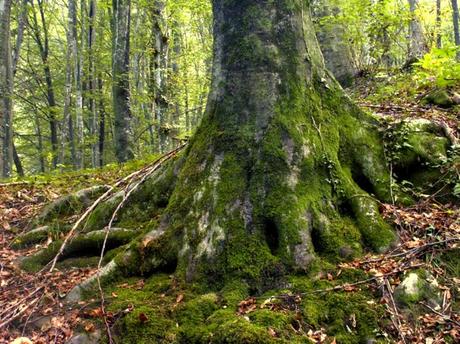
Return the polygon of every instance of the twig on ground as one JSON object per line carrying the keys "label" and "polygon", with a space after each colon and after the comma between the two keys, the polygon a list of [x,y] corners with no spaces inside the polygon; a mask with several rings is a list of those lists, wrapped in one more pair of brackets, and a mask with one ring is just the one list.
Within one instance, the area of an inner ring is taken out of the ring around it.
{"label": "twig on ground", "polygon": [[398,333],[404,343],[406,343],[406,339],[404,333],[401,328],[402,326],[401,321],[397,307],[393,297],[393,292],[390,284],[387,278],[385,278],[384,281],[391,303],[391,307],[393,308],[394,315],[396,318],[396,323],[393,319],[393,315],[391,318],[393,323],[398,331]]}
{"label": "twig on ground", "polygon": [[442,317],[443,319],[444,320],[456,325],[460,327],[460,322],[457,321],[453,319],[449,316],[442,313],[436,310],[427,304],[421,301],[419,303],[437,315]]}

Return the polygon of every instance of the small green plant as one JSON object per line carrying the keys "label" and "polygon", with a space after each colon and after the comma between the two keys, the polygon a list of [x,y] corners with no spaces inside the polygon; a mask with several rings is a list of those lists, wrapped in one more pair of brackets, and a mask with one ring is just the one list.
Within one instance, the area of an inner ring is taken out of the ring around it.
{"label": "small green plant", "polygon": [[414,76],[421,86],[432,86],[434,85],[441,88],[446,88],[460,84],[460,63],[455,59],[458,52],[458,48],[453,46],[448,46],[441,49],[434,48],[428,53],[418,62],[415,64],[417,68]]}

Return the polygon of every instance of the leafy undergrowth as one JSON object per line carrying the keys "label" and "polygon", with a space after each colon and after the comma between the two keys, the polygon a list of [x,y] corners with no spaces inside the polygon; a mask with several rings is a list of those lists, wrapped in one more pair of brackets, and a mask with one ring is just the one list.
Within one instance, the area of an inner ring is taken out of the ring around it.
{"label": "leafy undergrowth", "polygon": [[[367,342],[390,343],[460,343],[460,209],[458,203],[440,204],[427,194],[417,205],[405,208],[383,203],[381,209],[389,222],[394,223],[400,238],[399,245],[384,255],[367,255],[351,262],[344,262],[336,266],[319,260],[309,275],[289,276],[284,290],[269,290],[260,295],[252,293],[250,285],[236,281],[218,290],[203,290],[198,286],[183,285],[172,276],[161,274],[145,279],[133,278],[115,283],[104,290],[106,307],[105,314],[97,297],[71,306],[63,304],[62,298],[72,287],[96,272],[92,266],[32,274],[21,271],[16,267],[19,257],[33,254],[42,246],[16,251],[9,248],[16,236],[27,228],[45,204],[64,194],[96,184],[111,184],[121,176],[142,166],[141,161],[120,168],[113,167],[102,170],[42,177],[0,186],[0,305],[0,343],[8,343],[21,336],[30,338],[34,343],[63,343],[78,332],[107,340],[108,332],[116,343],[354,343]],[[447,111],[406,100],[413,94],[399,94],[398,99],[369,97],[358,86],[359,102],[376,113],[398,119],[410,117],[425,118],[445,122],[457,135],[458,117],[456,110]],[[436,302],[425,296],[415,300],[400,300],[397,296],[401,284],[413,271],[436,280]],[[111,330],[106,331],[104,319]]]}

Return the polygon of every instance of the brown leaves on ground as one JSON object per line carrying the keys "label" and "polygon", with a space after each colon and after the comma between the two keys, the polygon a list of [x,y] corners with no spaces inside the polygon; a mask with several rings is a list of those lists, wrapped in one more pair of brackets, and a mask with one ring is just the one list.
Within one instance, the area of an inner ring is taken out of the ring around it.
{"label": "brown leaves on ground", "polygon": [[[43,343],[63,343],[73,334],[72,329],[80,322],[78,306],[75,310],[65,309],[61,302],[62,297],[77,284],[94,274],[94,269],[76,269],[64,272],[57,270],[51,273],[46,270],[36,274],[26,273],[18,268],[18,261],[21,256],[26,256],[36,252],[39,247],[34,247],[19,251],[10,250],[10,244],[20,232],[18,228],[27,228],[34,217],[37,216],[44,204],[58,197],[58,195],[51,185],[46,184],[25,186],[21,184],[14,184],[10,186],[0,185],[0,302],[2,306],[0,310],[0,343],[5,344],[13,342],[18,343],[22,340],[25,344],[27,339],[36,344]],[[23,327],[27,327],[28,338],[21,336]]]}

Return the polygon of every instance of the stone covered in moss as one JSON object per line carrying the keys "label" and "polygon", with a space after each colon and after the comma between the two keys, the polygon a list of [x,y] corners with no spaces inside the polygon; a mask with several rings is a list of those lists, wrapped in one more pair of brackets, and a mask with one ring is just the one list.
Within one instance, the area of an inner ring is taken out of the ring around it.
{"label": "stone covered in moss", "polygon": [[395,290],[395,299],[400,306],[405,307],[415,304],[421,301],[429,302],[431,304],[435,307],[439,306],[440,301],[441,303],[439,286],[435,278],[428,272],[424,270],[418,270],[418,271],[409,273]]}

